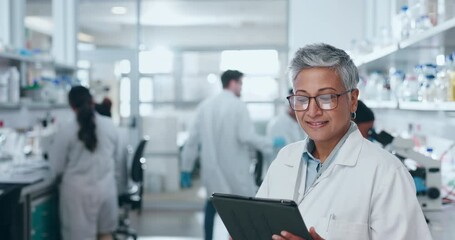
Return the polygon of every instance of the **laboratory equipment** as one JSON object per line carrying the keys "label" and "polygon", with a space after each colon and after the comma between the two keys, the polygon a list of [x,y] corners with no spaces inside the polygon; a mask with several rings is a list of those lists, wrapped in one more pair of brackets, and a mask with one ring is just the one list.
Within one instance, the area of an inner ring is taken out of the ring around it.
{"label": "laboratory equipment", "polygon": [[[395,137],[384,131],[381,131],[378,135],[373,129],[369,133],[372,138],[381,144],[400,159],[408,168],[416,184],[417,192],[417,197],[423,210],[440,210],[442,205],[442,198],[440,189],[442,185],[441,172],[441,162],[432,158],[430,155],[425,155],[414,150],[414,144],[412,140],[399,137]],[[407,164],[408,160],[412,160],[418,163],[414,165],[410,164]]]}

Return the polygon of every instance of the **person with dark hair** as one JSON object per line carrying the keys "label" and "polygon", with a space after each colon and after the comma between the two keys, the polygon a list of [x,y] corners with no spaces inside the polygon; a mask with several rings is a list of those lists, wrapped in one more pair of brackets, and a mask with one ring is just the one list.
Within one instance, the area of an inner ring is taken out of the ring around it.
{"label": "person with dark hair", "polygon": [[93,99],[88,89],[81,86],[75,86],[69,92],[69,103],[75,115],[57,131],[49,156],[51,171],[59,183],[60,217],[62,229],[62,236],[64,240],[96,239],[112,239],[112,234],[116,229],[118,217],[117,192],[115,177],[115,158],[120,156],[118,144],[119,144],[118,132],[111,119],[100,115],[95,112]]}
{"label": "person with dark hair", "polygon": [[[251,163],[250,148],[258,149],[264,152],[270,152],[276,143],[269,139],[260,136],[256,133],[246,105],[239,98],[241,94],[243,73],[235,70],[227,70],[221,76],[223,91],[219,94],[204,101],[198,107],[196,115],[189,132],[189,136],[182,150],[182,186],[187,188],[190,184],[190,175],[200,151],[201,169],[201,178],[209,196],[215,192],[236,194],[248,196],[254,196],[257,189],[253,175],[249,171]],[[205,210],[205,219],[204,223],[205,239],[212,239],[214,219],[216,211],[211,202],[207,200]]]}
{"label": "person with dark hair", "polygon": [[109,98],[105,97],[102,101],[103,102],[95,104],[95,110],[101,115],[109,117],[112,117],[111,109],[112,107],[112,102]]}
{"label": "person with dark hair", "polygon": [[372,129],[374,125],[375,117],[373,111],[369,108],[360,100],[358,100],[358,104],[356,112],[356,117],[354,121],[357,125],[357,126],[363,137],[368,139],[370,129]]}

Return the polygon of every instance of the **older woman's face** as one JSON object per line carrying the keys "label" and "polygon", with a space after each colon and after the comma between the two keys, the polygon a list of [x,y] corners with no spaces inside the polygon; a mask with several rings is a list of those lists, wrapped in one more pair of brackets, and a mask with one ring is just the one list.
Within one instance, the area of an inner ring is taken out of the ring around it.
{"label": "older woman's face", "polygon": [[[300,125],[315,143],[335,145],[343,137],[350,125],[351,112],[355,112],[357,106],[358,90],[354,90],[352,93],[344,94],[338,97],[338,102],[337,107],[331,110],[323,110],[319,108],[314,99],[311,99],[307,110],[295,112]],[[323,94],[340,94],[350,89],[345,89],[341,79],[338,75],[335,70],[327,68],[311,68],[303,70],[299,73],[294,81],[294,94],[314,97]]]}

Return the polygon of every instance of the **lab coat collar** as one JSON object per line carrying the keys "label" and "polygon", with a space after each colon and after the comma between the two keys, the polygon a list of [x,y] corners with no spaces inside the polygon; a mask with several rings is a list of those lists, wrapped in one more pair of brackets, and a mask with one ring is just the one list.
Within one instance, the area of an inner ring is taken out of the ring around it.
{"label": "lab coat collar", "polygon": [[358,160],[359,155],[361,150],[364,138],[363,137],[358,129],[355,130],[355,131],[350,134],[346,141],[340,149],[333,164],[337,165],[350,166],[355,166]]}
{"label": "lab coat collar", "polygon": [[306,147],[308,142],[308,138],[307,136],[304,140],[294,143],[293,146],[294,146],[296,150],[294,151],[289,151],[289,156],[286,157],[284,161],[284,164],[290,167],[299,166],[300,161],[304,151],[306,150]]}
{"label": "lab coat collar", "polygon": [[234,97],[238,97],[234,94],[235,93],[231,91],[226,89],[223,89],[222,94]]}
{"label": "lab coat collar", "polygon": [[[339,150],[337,154],[336,158],[333,163],[335,165],[354,166],[357,162],[358,156],[360,152],[362,144],[363,137],[358,129],[354,130],[348,137],[345,142]],[[308,136],[306,139],[295,143],[294,142],[296,151],[290,151],[289,156],[285,159],[284,163],[289,166],[293,167],[295,166],[299,166],[303,153],[307,150],[308,143],[310,140]]]}

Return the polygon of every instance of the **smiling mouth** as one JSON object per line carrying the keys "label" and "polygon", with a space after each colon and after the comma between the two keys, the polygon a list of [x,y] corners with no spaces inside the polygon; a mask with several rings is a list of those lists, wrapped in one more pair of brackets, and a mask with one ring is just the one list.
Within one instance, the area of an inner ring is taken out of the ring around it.
{"label": "smiling mouth", "polygon": [[306,121],[306,122],[310,127],[317,128],[325,126],[328,122],[329,121],[311,121],[313,122]]}

